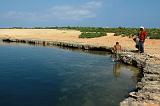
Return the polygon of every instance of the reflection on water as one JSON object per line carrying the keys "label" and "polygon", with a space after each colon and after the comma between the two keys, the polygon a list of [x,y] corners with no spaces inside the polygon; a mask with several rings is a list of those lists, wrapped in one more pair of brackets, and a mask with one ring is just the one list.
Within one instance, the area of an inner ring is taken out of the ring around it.
{"label": "reflection on water", "polygon": [[130,91],[134,89],[137,81],[138,69],[133,67],[127,66],[117,62],[113,62],[110,55],[101,55],[104,53],[100,52],[88,53],[88,51],[83,52],[81,51],[74,51],[61,49],[57,48],[39,47],[20,45],[21,46],[16,45],[4,44],[0,46],[0,86],[0,106],[118,106],[120,101],[121,101],[127,96]]}
{"label": "reflection on water", "polygon": [[116,77],[114,78],[118,78],[120,76],[120,72],[121,64],[117,62],[115,62],[115,64],[113,66],[113,75]]}
{"label": "reflection on water", "polygon": [[90,54],[94,55],[92,54],[97,55],[109,55],[110,53],[105,51],[101,51],[87,50],[83,50],[75,48],[66,47],[60,46],[52,46],[54,45],[50,46],[37,45],[31,44],[24,44],[26,43],[22,44],[24,43],[19,43],[13,42],[9,43],[1,41],[0,42],[0,46],[6,45],[11,46],[28,46],[41,47],[49,47],[54,48],[52,47],[66,50],[68,51],[79,52],[81,52]]}
{"label": "reflection on water", "polygon": [[139,70],[137,70],[137,68],[126,65],[119,62],[115,62],[113,66],[113,74],[115,77],[115,78],[119,79],[117,78],[121,77],[121,74],[125,73],[122,71],[126,70],[132,72],[131,78],[132,78],[135,83],[139,80],[139,77],[136,76],[139,76],[140,72],[139,74]]}

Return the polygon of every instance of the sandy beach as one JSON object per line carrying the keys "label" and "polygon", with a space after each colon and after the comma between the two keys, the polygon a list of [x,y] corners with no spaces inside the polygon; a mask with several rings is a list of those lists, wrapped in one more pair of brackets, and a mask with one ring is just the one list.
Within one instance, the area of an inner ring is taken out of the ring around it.
{"label": "sandy beach", "polygon": [[[82,43],[92,45],[97,45],[102,46],[113,47],[113,46],[117,40],[121,44],[123,49],[132,50],[136,50],[135,46],[135,42],[132,39],[132,38],[118,36],[114,36],[113,37],[114,33],[107,33],[107,36],[100,37],[96,38],[89,38],[91,39],[83,38],[79,38],[79,36],[81,33],[80,31],[70,30],[65,30],[47,29],[0,29],[0,39],[4,38],[19,39],[28,39],[41,40],[58,41],[63,42],[67,42]],[[160,54],[159,56],[160,50],[160,40],[146,39],[145,44],[145,53],[146,53],[150,55],[155,56],[160,58]]]}

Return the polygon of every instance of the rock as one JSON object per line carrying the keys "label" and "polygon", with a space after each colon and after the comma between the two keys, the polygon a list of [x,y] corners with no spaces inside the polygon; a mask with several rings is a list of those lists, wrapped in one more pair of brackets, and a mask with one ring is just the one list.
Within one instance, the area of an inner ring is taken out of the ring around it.
{"label": "rock", "polygon": [[123,53],[121,59],[124,63],[136,66],[142,69],[142,72],[143,76],[140,82],[137,83],[137,91],[129,93],[129,97],[120,103],[120,106],[160,106],[160,63],[160,59],[158,59],[154,57],[150,56],[146,54],[137,54],[131,53],[127,52],[129,53]]}

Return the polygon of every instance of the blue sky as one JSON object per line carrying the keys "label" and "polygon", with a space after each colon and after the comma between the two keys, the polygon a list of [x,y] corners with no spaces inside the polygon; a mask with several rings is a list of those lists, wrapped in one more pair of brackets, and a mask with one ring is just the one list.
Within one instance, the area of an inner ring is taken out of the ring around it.
{"label": "blue sky", "polygon": [[160,0],[0,0],[0,27],[15,27],[13,26],[22,27],[28,27],[43,26],[41,27],[50,26],[79,26],[112,27],[117,27],[121,26],[126,27],[140,27],[138,26],[153,27],[160,28],[160,16],[159,12],[160,8]]}

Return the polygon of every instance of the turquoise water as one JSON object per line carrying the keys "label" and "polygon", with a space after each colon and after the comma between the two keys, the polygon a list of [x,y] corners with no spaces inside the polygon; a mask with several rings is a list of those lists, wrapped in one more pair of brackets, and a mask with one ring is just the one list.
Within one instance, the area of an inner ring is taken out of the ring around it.
{"label": "turquoise water", "polygon": [[53,48],[47,47],[38,47],[26,45],[0,44],[0,106],[118,106],[120,101],[121,101],[127,96],[130,91],[134,90],[137,82],[138,69],[133,67],[127,66],[123,64],[113,62],[110,55],[103,52],[95,52],[79,51],[67,50],[54,47]]}

